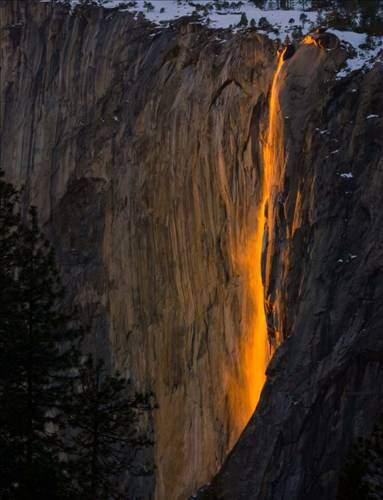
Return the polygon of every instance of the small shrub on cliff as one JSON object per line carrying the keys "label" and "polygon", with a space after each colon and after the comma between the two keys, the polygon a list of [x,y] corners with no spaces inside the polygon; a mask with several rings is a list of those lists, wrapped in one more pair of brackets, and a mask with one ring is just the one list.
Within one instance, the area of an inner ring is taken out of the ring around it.
{"label": "small shrub on cliff", "polygon": [[147,1],[144,1],[144,8],[148,11],[150,11],[154,10],[154,7],[152,3]]}
{"label": "small shrub on cliff", "polygon": [[260,17],[258,24],[259,29],[266,31],[270,31],[273,28],[271,24],[267,19],[266,17]]}
{"label": "small shrub on cliff", "polygon": [[239,23],[238,22],[238,27],[247,27],[248,25],[248,21],[247,17],[245,13],[242,13]]}

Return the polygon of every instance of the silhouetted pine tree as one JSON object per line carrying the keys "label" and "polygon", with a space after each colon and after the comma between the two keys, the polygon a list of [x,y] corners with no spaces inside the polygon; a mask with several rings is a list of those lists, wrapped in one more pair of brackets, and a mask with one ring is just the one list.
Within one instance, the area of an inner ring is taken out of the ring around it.
{"label": "silhouetted pine tree", "polygon": [[144,412],[152,409],[151,396],[131,395],[127,382],[118,376],[108,376],[101,362],[94,363],[90,356],[81,366],[78,346],[82,332],[73,316],[67,315],[62,311],[64,292],[56,266],[53,250],[39,228],[36,209],[31,207],[26,223],[22,222],[19,211],[19,192],[10,184],[5,182],[0,171],[0,500],[89,500],[121,498],[121,491],[115,479],[125,471],[135,469],[136,474],[151,473],[133,462],[132,450],[150,445],[152,441],[139,430],[139,422]]}
{"label": "silhouetted pine tree", "polygon": [[[8,293],[10,293],[10,286],[13,281],[15,265],[15,252],[17,247],[18,235],[18,229],[20,222],[20,217],[18,207],[19,195],[16,189],[9,183],[3,181],[3,172],[0,170],[0,289],[4,289],[4,287],[8,287]],[[8,294],[2,298],[6,301],[0,303],[0,308],[5,307],[10,298]]]}
{"label": "silhouetted pine tree", "polygon": [[[129,396],[127,381],[118,375],[112,376],[108,375],[101,360],[96,362],[89,356],[80,370],[80,380],[77,390],[77,398],[72,416],[71,424],[75,430],[72,440],[72,457],[73,473],[79,498],[86,500],[118,499],[123,498],[118,479],[121,479],[121,475],[132,467],[136,467],[129,452],[133,448],[149,446],[153,444],[152,440],[145,434],[140,431],[138,426],[142,413],[152,409],[151,395],[139,395]],[[144,474],[149,472],[142,469],[139,473]]]}
{"label": "silhouetted pine tree", "polygon": [[70,395],[77,363],[78,352],[73,343],[79,336],[79,330],[72,327],[70,319],[60,310],[63,293],[52,250],[39,229],[35,208],[30,209],[28,222],[22,225],[18,211],[18,194],[12,186],[0,179],[0,415],[0,495],[1,499],[65,498],[68,486],[65,475],[65,468],[59,459],[60,452],[66,451],[61,432],[64,426],[65,413],[70,402]]}

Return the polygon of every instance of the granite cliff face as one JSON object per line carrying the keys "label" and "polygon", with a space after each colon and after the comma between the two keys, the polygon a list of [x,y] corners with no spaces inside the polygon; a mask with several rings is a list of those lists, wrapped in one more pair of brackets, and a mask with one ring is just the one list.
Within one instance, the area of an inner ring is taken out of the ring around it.
{"label": "granite cliff face", "polygon": [[[87,342],[140,388],[154,391],[159,407],[153,414],[155,477],[132,479],[128,498],[185,498],[213,477],[251,415],[258,398],[251,361],[255,349],[253,272],[261,266],[252,253],[254,235],[264,234],[257,215],[262,198],[264,138],[268,128],[268,97],[277,63],[274,44],[255,32],[235,35],[181,22],[160,31],[143,20],[134,21],[129,14],[89,7],[70,14],[64,6],[14,0],[0,3],[0,126],[0,164],[9,179],[25,186],[25,202],[36,204],[47,231],[55,245],[72,300],[78,304],[93,333]],[[281,69],[276,95],[283,108],[279,114],[281,159],[268,184],[263,255],[263,278],[269,337],[274,349],[284,340],[268,368],[268,379],[257,411],[207,494],[215,498],[332,498],[338,467],[352,437],[370,427],[382,402],[369,393],[382,378],[380,265],[383,239],[379,202],[382,177],[382,118],[373,116],[382,109],[382,65],[366,74],[336,82],[335,73],[346,56],[340,47],[330,52],[313,45],[302,45]]]}
{"label": "granite cliff face", "polygon": [[[92,328],[89,345],[143,389],[154,390],[159,408],[154,414],[156,478],[156,498],[184,498],[213,476],[253,411],[255,399],[247,371],[241,362],[253,342],[253,332],[249,329],[252,307],[241,258],[255,226],[259,169],[258,161],[260,120],[275,62],[273,44],[256,34],[239,38],[182,24],[160,31],[143,20],[135,22],[128,14],[93,8],[76,10],[71,16],[63,6],[34,2],[1,2],[1,166],[12,181],[25,185],[26,201],[36,205],[57,250],[71,296]],[[150,496],[153,483],[144,478],[130,496]]]}

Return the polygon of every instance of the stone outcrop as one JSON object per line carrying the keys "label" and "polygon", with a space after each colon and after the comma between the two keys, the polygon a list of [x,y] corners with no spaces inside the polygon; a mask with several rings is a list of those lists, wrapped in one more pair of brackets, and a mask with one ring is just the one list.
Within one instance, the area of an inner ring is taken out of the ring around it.
{"label": "stone outcrop", "polygon": [[315,45],[319,48],[326,50],[333,50],[339,48],[340,44],[339,39],[335,35],[331,33],[327,33],[326,31],[320,29],[306,36],[305,39],[306,43],[311,43]]}
{"label": "stone outcrop", "polygon": [[[272,41],[251,31],[237,35],[180,22],[160,30],[142,19],[135,20],[127,13],[89,7],[70,12],[63,6],[33,1],[11,0],[0,3],[0,165],[9,179],[24,187],[25,202],[37,204],[42,222],[55,245],[71,297],[92,329],[87,344],[133,381],[138,390],[154,390],[159,408],[153,413],[155,476],[131,479],[128,498],[183,499],[213,478],[253,411],[251,378],[246,363],[256,332],[251,331],[253,304],[248,282],[250,258],[243,259],[256,228],[262,173],[262,141],[267,125],[267,98],[277,61]],[[267,205],[263,276],[269,336],[275,349],[283,341],[272,360],[258,409],[206,495],[211,498],[240,499],[333,499],[338,469],[349,444],[357,434],[369,431],[382,403],[378,388],[382,383],[382,217],[380,207],[382,176],[382,66],[337,82],[335,75],[346,56],[340,47],[327,51],[313,44],[300,46],[283,65],[279,88],[286,163],[276,173]]]}

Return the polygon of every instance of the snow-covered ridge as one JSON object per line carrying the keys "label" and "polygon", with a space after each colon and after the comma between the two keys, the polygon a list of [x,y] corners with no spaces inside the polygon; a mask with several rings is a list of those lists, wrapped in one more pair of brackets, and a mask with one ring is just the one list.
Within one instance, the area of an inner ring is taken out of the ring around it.
{"label": "snow-covered ridge", "polygon": [[[169,22],[184,16],[196,15],[211,28],[239,30],[253,27],[273,40],[279,39],[280,41],[301,39],[303,35],[323,23],[325,11],[307,10],[312,4],[306,0],[306,10],[299,8],[303,4],[298,0],[291,2],[297,8],[286,10],[272,8],[275,4],[275,0],[267,0],[264,8],[259,8],[256,0],[93,0],[93,2],[107,8],[117,8],[123,11],[128,11],[135,15],[143,14],[146,18],[159,26],[167,26]],[[383,47],[382,37],[373,37],[363,33],[357,33],[353,31],[342,31],[338,29],[329,29],[328,31],[336,35],[350,50],[350,57],[346,66],[338,74],[337,78],[342,78],[351,72],[363,68],[369,69],[375,62]],[[69,0],[72,7],[84,3],[84,0]],[[62,2],[67,0],[40,0],[44,2]]]}
{"label": "snow-covered ridge", "polygon": [[[94,0],[94,3],[101,5],[106,8],[118,8],[136,13],[142,12],[148,20],[161,25],[181,17],[196,14],[213,28],[230,28],[234,29],[245,28],[251,24],[258,27],[260,20],[273,39],[291,33],[293,26],[298,26],[304,29],[308,24],[315,23],[317,12],[303,11],[299,9],[293,10],[264,9],[258,8],[252,0]],[[68,0],[73,7],[85,2],[81,0]],[[41,0],[45,2],[54,1],[60,2],[65,0]]]}

